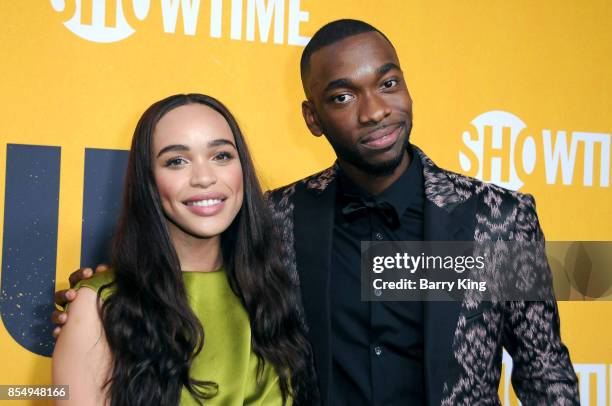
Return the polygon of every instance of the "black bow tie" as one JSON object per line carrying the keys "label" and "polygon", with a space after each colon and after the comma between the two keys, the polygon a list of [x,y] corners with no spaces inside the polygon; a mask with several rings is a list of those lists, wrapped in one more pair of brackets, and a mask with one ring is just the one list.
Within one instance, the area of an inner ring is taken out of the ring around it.
{"label": "black bow tie", "polygon": [[358,218],[366,215],[370,210],[380,215],[384,222],[393,229],[399,227],[399,219],[395,209],[390,203],[383,201],[377,201],[365,200],[361,198],[355,198],[347,196],[351,200],[342,210],[343,215],[350,221],[353,221]]}

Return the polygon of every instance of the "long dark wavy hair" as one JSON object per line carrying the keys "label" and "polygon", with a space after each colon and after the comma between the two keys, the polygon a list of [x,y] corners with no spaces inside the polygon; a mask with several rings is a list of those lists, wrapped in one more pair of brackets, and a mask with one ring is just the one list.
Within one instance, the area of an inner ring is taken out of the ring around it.
{"label": "long dark wavy hair", "polygon": [[199,94],[173,95],[153,104],[141,117],[134,132],[126,176],[123,207],[112,245],[112,265],[115,271],[115,281],[104,288],[112,287],[113,292],[101,306],[101,318],[112,355],[112,371],[106,384],[111,405],[178,405],[183,385],[198,402],[213,397],[217,391],[216,383],[193,380],[189,373],[193,359],[204,347],[204,328],[189,306],[178,257],[170,237],[153,174],[152,139],[156,124],[170,110],[183,105],[197,103],[208,106],[223,116],[231,128],[242,167],[244,191],[243,204],[232,224],[221,234],[221,246],[224,265],[230,285],[248,313],[252,334],[252,347],[258,358],[257,379],[261,378],[265,361],[273,366],[278,375],[284,403],[291,395],[295,404],[311,404],[314,385],[311,363],[311,352],[299,314],[297,297],[294,285],[278,259],[279,240],[275,236],[272,222],[244,138],[234,117],[224,105],[212,97]]}

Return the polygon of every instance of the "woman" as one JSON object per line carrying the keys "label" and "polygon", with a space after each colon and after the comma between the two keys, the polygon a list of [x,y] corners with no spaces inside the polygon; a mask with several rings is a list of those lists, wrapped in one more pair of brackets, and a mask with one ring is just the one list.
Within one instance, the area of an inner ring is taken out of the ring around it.
{"label": "woman", "polygon": [[82,288],[69,309],[70,316],[57,342],[53,358],[54,384],[70,384],[70,404],[155,405],[199,404],[243,405],[306,404],[310,402],[310,350],[299,318],[297,301],[291,281],[276,257],[277,244],[251,159],[239,127],[231,113],[217,100],[205,95],[190,94],[172,96],[153,104],[142,116],[134,132],[127,171],[123,209],[113,243],[112,270],[80,283]]}

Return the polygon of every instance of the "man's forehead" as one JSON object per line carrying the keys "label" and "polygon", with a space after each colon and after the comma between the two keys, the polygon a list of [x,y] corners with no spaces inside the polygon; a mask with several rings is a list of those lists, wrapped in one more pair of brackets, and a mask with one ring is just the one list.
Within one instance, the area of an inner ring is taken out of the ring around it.
{"label": "man's forehead", "polygon": [[383,65],[393,63],[399,66],[399,62],[395,51],[391,44],[381,35],[377,32],[368,32],[352,36],[315,51],[311,56],[309,74],[311,84],[319,83],[340,78],[348,78],[373,73]]}

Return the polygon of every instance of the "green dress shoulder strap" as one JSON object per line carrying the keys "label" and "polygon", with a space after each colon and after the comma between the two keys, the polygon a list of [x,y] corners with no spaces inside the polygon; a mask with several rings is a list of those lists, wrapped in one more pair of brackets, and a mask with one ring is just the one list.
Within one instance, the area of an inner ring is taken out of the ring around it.
{"label": "green dress shoulder strap", "polygon": [[[75,285],[74,289],[77,290],[83,287],[86,287],[93,290],[97,293],[104,286],[112,283],[115,277],[114,269],[108,269],[107,271],[95,273],[91,278],[82,280]],[[102,292],[101,297],[103,301],[110,296],[114,292],[114,287],[110,286],[109,288],[105,288]]]}

